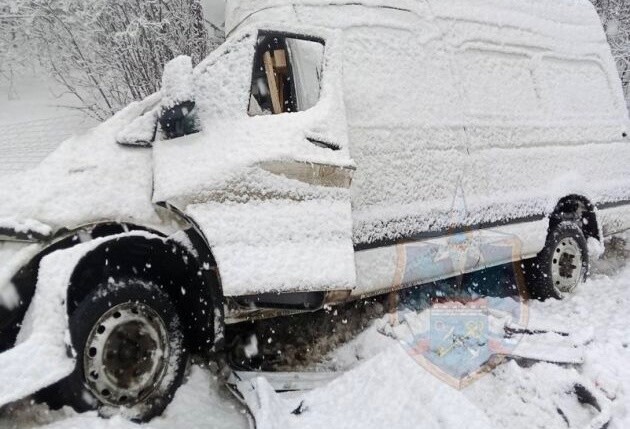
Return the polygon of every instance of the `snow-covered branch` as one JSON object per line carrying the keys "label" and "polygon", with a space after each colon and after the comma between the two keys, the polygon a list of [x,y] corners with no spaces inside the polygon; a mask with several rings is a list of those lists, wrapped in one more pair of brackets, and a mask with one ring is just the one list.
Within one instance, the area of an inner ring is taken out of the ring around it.
{"label": "snow-covered branch", "polygon": [[630,106],[630,0],[592,0],[600,16],[619,70],[626,99]]}
{"label": "snow-covered branch", "polygon": [[206,25],[199,0],[13,0],[10,6],[0,7],[0,50],[2,57],[0,72],[8,78],[19,58],[35,59],[62,88],[76,98],[80,109],[99,119],[105,119],[131,101],[141,99],[156,91],[160,83],[163,65],[175,56],[187,55],[198,61],[207,55],[220,41],[220,35]]}

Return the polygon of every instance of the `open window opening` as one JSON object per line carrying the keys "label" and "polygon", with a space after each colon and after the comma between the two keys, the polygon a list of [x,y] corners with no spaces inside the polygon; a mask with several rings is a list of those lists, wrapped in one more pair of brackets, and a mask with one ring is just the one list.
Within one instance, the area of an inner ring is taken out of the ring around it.
{"label": "open window opening", "polygon": [[249,110],[250,116],[296,112],[307,110],[315,105],[319,99],[321,87],[322,68],[324,53],[324,44],[320,41],[303,39],[276,34],[261,33],[258,40],[254,63]]}

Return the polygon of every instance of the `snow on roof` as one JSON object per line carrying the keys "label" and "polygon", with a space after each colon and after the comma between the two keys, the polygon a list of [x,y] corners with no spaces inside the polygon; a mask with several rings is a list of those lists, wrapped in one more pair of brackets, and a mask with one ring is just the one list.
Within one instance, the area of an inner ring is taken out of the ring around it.
{"label": "snow on roof", "polygon": [[368,7],[380,7],[389,9],[406,10],[421,15],[433,14],[437,16],[454,17],[455,18],[481,14],[486,20],[494,20],[508,14],[528,15],[560,24],[566,24],[578,26],[595,26],[601,30],[600,21],[592,4],[587,0],[337,0],[333,2],[329,0],[227,0],[226,13],[226,32],[229,33],[256,13],[274,8],[302,6],[353,5],[364,5]]}

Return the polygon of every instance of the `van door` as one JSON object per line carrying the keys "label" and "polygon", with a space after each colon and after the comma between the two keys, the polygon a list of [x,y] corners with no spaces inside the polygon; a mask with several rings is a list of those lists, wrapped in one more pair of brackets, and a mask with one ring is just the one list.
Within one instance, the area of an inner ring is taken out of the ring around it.
{"label": "van door", "polygon": [[387,11],[399,25],[373,27],[357,26],[345,30],[344,86],[352,156],[358,166],[352,188],[358,285],[355,294],[371,294],[458,274],[474,263],[466,251],[466,235],[449,241],[446,237],[455,233],[460,224],[466,221],[463,200],[458,190],[464,177],[467,156],[465,135],[461,120],[461,104],[451,65],[451,54],[441,38],[441,31],[436,25],[411,13]]}
{"label": "van door", "polygon": [[205,236],[217,261],[225,296],[238,296],[274,292],[346,290],[354,288],[355,276],[351,229],[351,207],[348,189],[354,168],[347,146],[347,134],[340,82],[341,66],[333,33],[308,32],[309,36],[271,31],[256,31],[235,37],[194,70],[195,108],[200,130],[197,134],[157,142],[154,151],[154,201],[168,203],[184,213],[197,224]]}

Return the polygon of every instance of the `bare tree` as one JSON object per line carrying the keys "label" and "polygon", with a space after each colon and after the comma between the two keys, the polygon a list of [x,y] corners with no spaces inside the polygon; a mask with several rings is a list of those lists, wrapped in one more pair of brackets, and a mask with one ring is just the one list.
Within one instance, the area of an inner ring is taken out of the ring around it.
{"label": "bare tree", "polygon": [[622,81],[625,96],[630,107],[630,0],[592,0],[599,14],[613,52]]}
{"label": "bare tree", "polygon": [[27,44],[23,27],[24,22],[29,18],[27,12],[15,1],[8,1],[4,4],[0,5],[0,81],[7,82],[7,94],[10,99],[17,97],[14,85],[16,76],[20,74],[22,70],[27,68],[29,64],[28,57],[24,56],[22,47]]}
{"label": "bare tree", "polygon": [[79,101],[78,108],[98,119],[105,119],[130,101],[140,99],[156,91],[159,87],[163,65],[175,56],[183,54],[191,56],[194,61],[199,61],[209,53],[220,40],[210,36],[198,0],[29,0],[26,4],[29,18],[27,36],[37,49],[39,61],[56,81]]}

